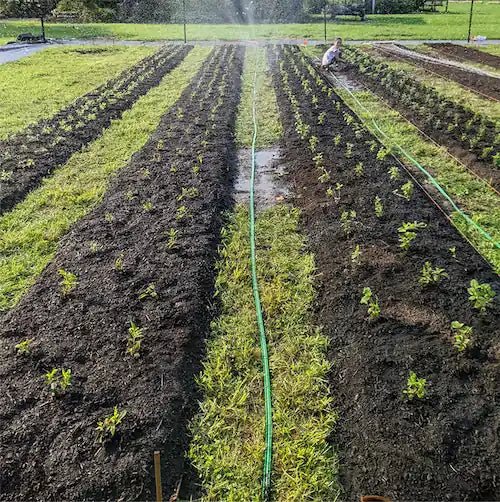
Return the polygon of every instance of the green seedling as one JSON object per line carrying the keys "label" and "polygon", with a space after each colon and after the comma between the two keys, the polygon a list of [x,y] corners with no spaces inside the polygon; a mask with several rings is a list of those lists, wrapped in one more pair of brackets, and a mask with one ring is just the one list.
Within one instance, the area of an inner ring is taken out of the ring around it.
{"label": "green seedling", "polygon": [[151,201],[145,201],[144,203],[143,201],[142,207],[144,210],[149,212],[150,211],[153,209],[153,205]]}
{"label": "green seedling", "polygon": [[346,148],[345,157],[348,159],[350,159],[352,156],[354,145],[355,144],[349,143],[346,144]]}
{"label": "green seedling", "polygon": [[95,241],[91,241],[89,244],[90,251],[93,253],[97,253],[101,248],[101,246]]}
{"label": "green seedling", "polygon": [[322,170],[322,174],[318,177],[318,181],[321,183],[327,183],[330,179],[330,175],[327,170],[323,168]]}
{"label": "green seedling", "polygon": [[398,180],[400,176],[400,173],[398,168],[394,166],[393,165],[390,169],[389,167],[388,173],[391,180]]}
{"label": "green seedling", "polygon": [[130,321],[130,326],[128,330],[127,348],[126,353],[136,358],[140,358],[140,351],[143,338],[143,328],[138,327],[133,321]]}
{"label": "green seedling", "polygon": [[396,190],[393,191],[394,194],[407,200],[408,201],[410,200],[413,193],[413,189],[414,187],[413,182],[409,181],[403,185],[400,190],[400,191],[396,189]]}
{"label": "green seedling", "polygon": [[363,164],[364,163],[361,162],[357,163],[355,169],[355,173],[358,177],[362,177],[364,173],[364,169]]}
{"label": "green seedling", "polygon": [[400,242],[399,247],[406,252],[409,250],[411,242],[415,239],[417,235],[416,230],[425,228],[428,226],[422,222],[418,222],[414,221],[413,223],[409,222],[403,223],[397,230],[399,234],[399,240]]}
{"label": "green seedling", "polygon": [[421,270],[421,275],[419,279],[419,283],[424,286],[433,284],[437,284],[441,279],[449,277],[445,270],[446,269],[438,268],[432,268],[431,262],[427,261]]}
{"label": "green seedling", "polygon": [[158,296],[155,285],[154,283],[150,283],[147,287],[143,292],[139,294],[139,299],[150,298],[157,298]]}
{"label": "green seedling", "polygon": [[161,151],[165,149],[165,145],[164,140],[160,140],[157,144],[156,149],[159,151]]}
{"label": "green seedling", "polygon": [[145,178],[149,178],[150,174],[150,170],[146,168],[147,169],[143,169],[142,174],[143,172],[143,177]]}
{"label": "green seedling", "polygon": [[187,189],[183,187],[181,190],[181,195],[179,195],[177,199],[179,202],[185,199],[190,199],[195,198],[199,195],[199,191],[196,187],[192,187],[188,189]]}
{"label": "green seedling", "polygon": [[351,263],[354,265],[360,265],[361,263],[361,255],[360,246],[358,245],[356,245],[352,253],[351,254]]}
{"label": "green seedling", "polygon": [[456,247],[451,247],[453,248],[449,248],[449,250],[455,260],[456,258]]}
{"label": "green seedling", "polygon": [[202,167],[198,164],[195,164],[192,169],[192,171],[195,177],[197,177],[199,175],[201,168]]}
{"label": "green seedling", "polygon": [[312,153],[313,153],[316,151],[316,147],[318,142],[318,138],[316,136],[312,136],[309,140],[309,148]]}
{"label": "green seedling", "polygon": [[26,355],[30,353],[31,349],[31,339],[27,339],[15,345],[14,349],[15,348],[17,355],[21,356],[22,355]]}
{"label": "green seedling", "polygon": [[44,375],[45,383],[48,387],[51,394],[54,398],[58,393],[64,393],[69,386],[71,386],[72,374],[70,369],[66,370],[62,367],[60,375],[58,368],[55,368],[49,371]]}
{"label": "green seedling", "polygon": [[60,282],[61,292],[63,296],[65,296],[75,289],[78,284],[77,276],[74,274],[61,269],[57,272],[64,278]]}
{"label": "green seedling", "polygon": [[121,252],[119,256],[115,261],[114,266],[115,270],[119,272],[123,272],[124,268],[124,252]]}
{"label": "green seedling", "polygon": [[326,115],[327,115],[326,112],[322,112],[318,117],[318,123],[319,125],[323,125],[325,121]]}
{"label": "green seedling", "polygon": [[359,304],[368,305],[368,313],[372,319],[377,319],[380,314],[380,307],[378,301],[378,297],[376,296],[374,297],[372,293],[371,288],[365,286],[363,290],[363,295]]}
{"label": "green seedling", "polygon": [[125,195],[125,199],[128,201],[132,201],[135,197],[132,191],[130,189]]}
{"label": "green seedling", "polygon": [[2,170],[2,172],[0,174],[0,181],[7,181],[11,179],[13,172],[14,171],[10,171]]}
{"label": "green seedling", "polygon": [[60,386],[62,391],[65,391],[70,385],[71,387],[72,374],[71,369],[69,369],[65,370],[64,367],[61,371],[62,377],[61,375]]}
{"label": "green seedling", "polygon": [[101,444],[114,437],[116,433],[117,428],[122,422],[127,413],[126,410],[121,411],[115,406],[113,414],[106,417],[100,422],[99,420],[96,428],[97,440]]}
{"label": "green seedling", "polygon": [[470,281],[470,286],[467,290],[469,294],[469,300],[474,303],[474,307],[482,312],[486,312],[486,307],[492,303],[495,293],[492,288],[490,284],[486,283],[481,284],[476,280],[474,279]]}
{"label": "green seedling", "polygon": [[459,352],[463,352],[469,347],[471,343],[472,327],[463,324],[458,321],[454,321],[451,323],[451,327],[454,337],[454,345]]}
{"label": "green seedling", "polygon": [[323,167],[324,154],[321,152],[316,155],[312,159],[315,163],[316,168],[320,169],[324,168]]}
{"label": "green seedling", "polygon": [[375,199],[374,203],[375,211],[376,216],[380,218],[381,217],[383,216],[383,205],[381,200],[379,196],[376,196]]}
{"label": "green seedling", "polygon": [[106,213],[105,215],[105,219],[109,224],[113,223],[114,219],[114,216],[110,213]]}
{"label": "green seedling", "polygon": [[186,217],[188,217],[190,216],[187,208],[185,207],[187,206],[182,205],[177,209],[176,218],[179,221]]}
{"label": "green seedling", "polygon": [[383,160],[390,154],[390,150],[387,149],[383,147],[378,150],[376,157],[377,159],[382,161]]}
{"label": "green seedling", "polygon": [[416,372],[410,371],[409,377],[407,381],[407,388],[402,393],[406,394],[409,400],[413,400],[416,397],[420,399],[424,397],[426,392],[426,379],[422,378],[417,378]]}
{"label": "green seedling", "polygon": [[167,249],[171,250],[172,249],[176,246],[177,238],[178,231],[177,231],[173,228],[171,228],[168,234],[169,239],[167,243]]}
{"label": "green seedling", "polygon": [[357,216],[356,211],[352,210],[350,211],[343,211],[342,215],[341,216],[341,225],[346,235],[350,234],[352,230],[352,225],[354,222]]}
{"label": "green seedling", "polygon": [[338,146],[341,142],[342,138],[341,134],[337,134],[334,138],[334,142],[335,146]]}

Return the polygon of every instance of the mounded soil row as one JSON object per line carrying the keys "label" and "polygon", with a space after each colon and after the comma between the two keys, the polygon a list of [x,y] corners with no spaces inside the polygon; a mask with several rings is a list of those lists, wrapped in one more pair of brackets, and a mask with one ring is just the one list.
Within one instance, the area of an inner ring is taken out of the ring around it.
{"label": "mounded soil row", "polygon": [[[0,331],[0,378],[3,385],[0,397],[0,500],[154,500],[153,451],[161,450],[165,498],[174,492],[184,470],[184,455],[188,445],[187,422],[198,408],[194,376],[198,373],[211,318],[209,308],[214,286],[214,266],[222,221],[221,212],[229,206],[232,181],[231,167],[235,165],[234,127],[240,92],[243,49],[227,46],[212,52],[203,69],[183,93],[176,106],[166,113],[155,133],[114,180],[102,203],[89,215],[77,224],[61,243],[56,256],[18,306],[5,316]],[[96,441],[96,423],[112,413],[115,405],[128,412],[113,439],[101,447]],[[74,380],[66,393],[52,399],[42,377],[51,368],[71,368]],[[128,329],[132,320],[145,331],[138,359],[126,354]],[[59,268],[78,275],[78,286],[66,296],[61,296]],[[32,339],[30,355],[16,356],[13,345],[24,339]],[[177,232],[175,245],[168,250],[170,228]],[[154,284],[155,295],[140,298],[150,285]],[[184,188],[198,191],[181,197]],[[115,262],[121,255],[123,271]]]}
{"label": "mounded soil row", "polygon": [[386,50],[380,50],[376,46],[374,50],[384,57],[394,61],[403,61],[408,62],[416,66],[433,72],[441,76],[456,82],[483,97],[496,100],[500,100],[500,79],[483,75],[458,68],[447,66],[445,62],[441,64],[436,62],[427,61],[399,53],[393,54]]}
{"label": "mounded soil row", "polygon": [[[474,116],[473,112],[442,98],[434,91],[435,97],[434,110],[422,101],[422,93],[427,92],[423,85],[415,83],[420,90],[418,95],[414,94],[410,103],[405,103],[403,99],[405,95],[393,86],[391,93],[381,81],[387,74],[382,71],[382,75],[376,78],[361,72],[358,68],[353,68],[347,72],[350,78],[361,82],[374,93],[381,96],[396,110],[409,120],[418,128],[447,149],[470,169],[481,177],[489,181],[496,187],[500,186],[500,171],[482,157],[485,148],[493,147],[490,155],[498,150],[498,143],[495,143],[496,131],[495,124],[488,120],[481,140],[469,148],[469,139],[482,131],[481,119]],[[448,130],[447,124],[457,122],[458,126],[452,131]],[[466,126],[468,121],[474,121],[469,131]],[[393,80],[396,75],[392,74]]]}
{"label": "mounded soil row", "polygon": [[0,142],[0,170],[10,174],[4,179],[0,180],[0,215],[10,210],[33,189],[38,186],[42,179],[67,162],[73,154],[99,137],[104,129],[108,128],[113,120],[120,119],[124,111],[130,109],[138,99],[160,83],[164,76],[178,66],[192,48],[191,46],[173,48],[165,48],[152,55],[145,58],[132,67],[124,70],[119,76],[78,99],[73,103],[50,118],[44,119],[7,139]]}
{"label": "mounded soil row", "polygon": [[496,55],[485,52],[472,48],[450,43],[427,43],[426,45],[436,50],[446,56],[461,62],[466,60],[491,66],[500,70],[500,57]]}
{"label": "mounded soil row", "polygon": [[[303,68],[297,54],[293,57],[308,79],[311,91],[306,92],[281,49],[276,60],[283,61],[304,122],[310,125],[310,136],[302,141],[296,132],[296,118],[283,88],[279,69],[274,61],[274,79],[284,126],[283,150],[294,189],[294,202],[302,209],[304,230],[308,236],[318,269],[319,294],[317,320],[331,339],[330,354],[333,364],[331,387],[339,414],[338,426],[331,440],[340,453],[341,482],[345,491],[340,500],[354,501],[367,494],[383,495],[395,500],[500,500],[498,430],[499,418],[498,397],[500,286],[498,278],[427,197],[416,187],[410,202],[392,193],[407,181],[404,172],[399,180],[391,181],[388,174],[392,159],[376,160],[380,145],[334,93],[330,99]],[[483,315],[473,308],[466,290],[472,278],[492,284],[497,294],[493,306]],[[454,346],[449,325],[454,319],[473,327],[473,347],[460,354]],[[428,228],[420,229],[406,256],[400,252],[397,229],[402,222],[425,222]],[[420,272],[426,261],[445,269],[449,277],[430,288],[419,285]],[[427,380],[427,392],[423,398],[410,400],[403,394],[410,370]],[[365,286],[379,298],[381,313],[376,321],[369,320],[366,306],[359,303]],[[323,151],[325,167],[332,177],[327,184],[318,182],[319,172],[311,158]],[[342,211],[356,211],[351,234],[346,235],[340,220]],[[338,202],[326,193],[328,186],[335,187],[337,182],[342,185]],[[382,218],[375,216],[374,200],[378,195],[384,206]],[[352,265],[351,256],[356,245],[360,245],[361,265]],[[315,154],[309,151],[309,139],[314,136],[318,139]],[[356,176],[355,165],[363,163],[363,177]],[[324,125],[319,125],[318,114],[325,112]],[[352,157],[346,157],[348,143],[352,144]],[[341,143],[336,147],[333,138],[341,134]],[[347,125],[350,115],[357,132]],[[450,248],[455,248],[456,259],[451,255]],[[314,95],[318,98],[317,107],[312,101]]]}

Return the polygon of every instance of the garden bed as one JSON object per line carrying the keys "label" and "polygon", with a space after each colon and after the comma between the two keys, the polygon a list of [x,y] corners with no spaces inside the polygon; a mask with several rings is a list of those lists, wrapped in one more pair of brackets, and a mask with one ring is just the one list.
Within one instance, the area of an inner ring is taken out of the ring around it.
{"label": "garden bed", "polygon": [[72,104],[48,119],[44,119],[20,132],[0,142],[0,214],[8,211],[17,203],[47,175],[67,161],[70,157],[101,135],[103,130],[109,126],[113,120],[119,119],[125,110],[130,109],[139,98],[158,85],[166,74],[182,62],[191,47],[163,49],[125,70],[119,76],[78,99]]}
{"label": "garden bed", "polygon": [[[152,450],[161,450],[165,492],[172,493],[184,470],[184,454],[187,448],[186,425],[196,407],[194,376],[199,370],[210,319],[209,305],[214,283],[214,266],[221,223],[221,212],[228,206],[235,154],[234,129],[240,90],[241,49],[230,46],[215,50],[195,81],[184,91],[177,105],[165,114],[157,131],[114,180],[102,203],[62,240],[56,256],[21,302],[4,317],[1,332],[0,374],[4,385],[0,418],[0,500],[22,499],[153,499]],[[115,406],[127,412],[114,437],[100,446],[96,441],[96,423],[112,413]],[[72,386],[53,399],[41,377],[54,368],[69,368],[72,372]],[[144,331],[138,359],[130,355],[131,320]],[[76,275],[77,284],[65,296],[61,293],[59,269]],[[14,345],[25,339],[31,339],[29,354],[16,357]]]}
{"label": "garden bed", "polygon": [[486,52],[480,51],[470,47],[465,47],[460,45],[448,43],[428,43],[427,45],[433,49],[435,49],[444,55],[452,58],[461,62],[465,60],[491,66],[500,70],[500,57]]}
{"label": "garden bed", "polygon": [[[331,384],[339,417],[334,439],[340,451],[341,480],[345,493],[344,500],[359,500],[359,496],[373,493],[403,500],[494,500],[500,496],[496,480],[499,464],[495,434],[497,420],[495,377],[498,367],[498,323],[500,282],[490,268],[416,185],[409,201],[397,195],[410,178],[401,170],[393,181],[387,172],[395,165],[385,151],[329,89],[300,53],[288,49],[279,51],[274,75],[284,127],[284,151],[295,190],[295,203],[302,209],[304,229],[309,236],[311,249],[315,254],[320,281],[317,320],[331,340],[331,356],[334,368]],[[467,289],[473,279],[492,285],[497,295],[484,314],[478,312],[468,298]],[[473,327],[472,344],[462,353],[454,346],[450,323],[457,320]],[[405,254],[399,246],[398,229],[404,222],[422,222],[427,226],[416,231],[417,236]],[[403,393],[411,370],[427,381],[425,396],[411,400]],[[425,261],[444,269],[448,275],[427,288],[418,283]],[[359,304],[365,287],[369,287],[378,300],[381,311],[378,318],[370,320],[366,306]],[[375,199],[378,195],[383,209],[382,216],[375,215]]]}

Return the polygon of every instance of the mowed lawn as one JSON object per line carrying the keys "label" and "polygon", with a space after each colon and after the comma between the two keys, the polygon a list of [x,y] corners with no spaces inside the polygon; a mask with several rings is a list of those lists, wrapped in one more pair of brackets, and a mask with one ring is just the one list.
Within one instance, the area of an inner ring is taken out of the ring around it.
{"label": "mowed lawn", "polygon": [[[470,2],[450,2],[448,13],[444,14],[444,8],[435,13],[420,13],[408,15],[381,15],[367,16],[366,22],[360,22],[359,18],[345,17],[338,21],[328,21],[328,38],[340,36],[346,39],[355,40],[410,39],[444,39],[463,40],[467,38]],[[188,36],[189,40],[286,39],[322,39],[324,35],[323,23],[319,18],[317,23],[299,24],[263,24],[251,25],[219,24],[215,25],[195,24],[188,25]],[[125,40],[179,40],[183,38],[183,25],[165,24],[96,24],[54,24],[48,23],[47,28],[48,37],[69,39],[74,38],[84,39],[101,37]],[[474,9],[473,35],[483,35],[489,38],[500,38],[500,3],[476,2]],[[0,22],[0,42],[7,37],[14,37],[23,32],[39,30],[39,22],[34,20],[16,21],[4,21]]]}

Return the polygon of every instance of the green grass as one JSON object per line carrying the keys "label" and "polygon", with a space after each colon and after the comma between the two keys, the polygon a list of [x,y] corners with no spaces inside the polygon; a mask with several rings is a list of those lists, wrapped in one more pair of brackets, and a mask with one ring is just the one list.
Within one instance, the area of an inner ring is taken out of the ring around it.
{"label": "green grass", "polygon": [[[313,324],[313,307],[315,300],[314,278],[315,268],[313,256],[305,251],[305,240],[298,230],[299,210],[279,205],[262,213],[257,217],[257,263],[259,284],[269,347],[270,367],[272,376],[274,445],[272,482],[274,502],[335,501],[338,493],[336,455],[327,443],[336,419],[328,387],[327,339]],[[223,233],[216,286],[222,314],[212,325],[212,336],[207,345],[207,357],[199,383],[204,394],[200,413],[191,426],[193,437],[189,456],[201,476],[205,501],[246,502],[260,501],[264,443],[264,411],[261,355],[251,283],[250,261],[248,252],[249,240],[248,209],[238,205]]]}
{"label": "green grass", "polygon": [[500,45],[491,45],[483,46],[471,45],[473,46],[468,46],[482,51],[487,52],[494,55],[500,56]]}
{"label": "green grass", "polygon": [[107,189],[111,177],[121,168],[125,166],[135,152],[141,149],[157,126],[163,113],[176,102],[185,87],[200,68],[210,49],[205,47],[199,47],[190,52],[182,64],[165,77],[160,85],[139,99],[132,108],[124,113],[122,119],[114,122],[98,139],[81,152],[72,156],[66,165],[57,170],[10,212],[0,217],[0,311],[5,311],[13,307],[53,257],[59,240],[70,228],[72,224],[89,212],[102,198]]}
{"label": "green grass", "polygon": [[[422,137],[414,126],[406,121],[399,113],[391,109],[379,98],[369,91],[359,91],[353,92],[359,101],[369,110],[370,114],[360,108],[347,92],[341,88],[336,91],[342,98],[360,117],[368,128],[387,146],[407,165],[414,166],[393,146],[398,144],[404,149],[426,169],[431,172],[438,182],[465,213],[484,228],[496,241],[500,243],[500,198],[483,181],[479,180],[447,154],[445,148],[440,148]],[[496,271],[500,274],[500,250],[493,248],[489,242],[476,230],[470,227],[458,213],[453,213],[452,218],[456,225],[468,238],[494,267]],[[382,137],[374,128],[370,118],[374,118],[382,130],[389,136],[389,140]]]}
{"label": "green grass", "polygon": [[[469,2],[457,3],[450,2],[449,14],[439,13],[421,13],[406,15],[384,15],[368,16],[364,23],[352,18],[345,18],[340,22],[328,22],[328,38],[339,36],[353,40],[414,39],[458,39],[463,40],[467,39]],[[321,22],[302,24],[248,25],[225,24],[209,25],[188,25],[188,39],[195,40],[276,39],[323,39],[323,26]],[[55,38],[94,38],[99,37],[135,40],[181,40],[183,36],[183,25],[148,24],[57,24],[47,23],[47,36]],[[476,2],[474,13],[473,34],[485,35],[489,38],[498,38],[498,20],[500,16],[500,4]],[[21,32],[39,30],[37,21],[2,21],[0,25],[0,37],[15,37]]]}
{"label": "green grass", "polygon": [[419,81],[427,85],[436,89],[440,94],[473,111],[478,112],[494,121],[500,120],[500,102],[494,102],[475,93],[465,88],[457,83],[427,72],[424,70],[409,62],[402,62],[393,60],[374,53],[370,51],[371,55],[378,60],[382,61],[392,68],[404,70],[410,73]]}
{"label": "green grass", "polygon": [[[14,62],[0,65],[0,139],[5,138],[9,133],[13,133],[42,118],[49,117],[79,97],[118,74],[125,68],[132,65],[142,58],[153,53],[155,49],[143,47],[98,47],[99,52],[94,52],[95,47],[83,47],[79,48],[51,48]],[[78,53],[82,48],[89,52],[84,54]]]}
{"label": "green grass", "polygon": [[[236,127],[236,142],[239,147],[251,147],[253,132],[253,124],[252,111],[254,82],[256,82],[257,98],[257,115],[258,133],[256,147],[261,148],[269,147],[277,144],[282,134],[282,128],[277,107],[276,97],[268,71],[268,63],[265,49],[247,48],[242,79],[243,84],[241,101],[239,106]],[[257,71],[257,79],[255,80],[255,71]]]}

